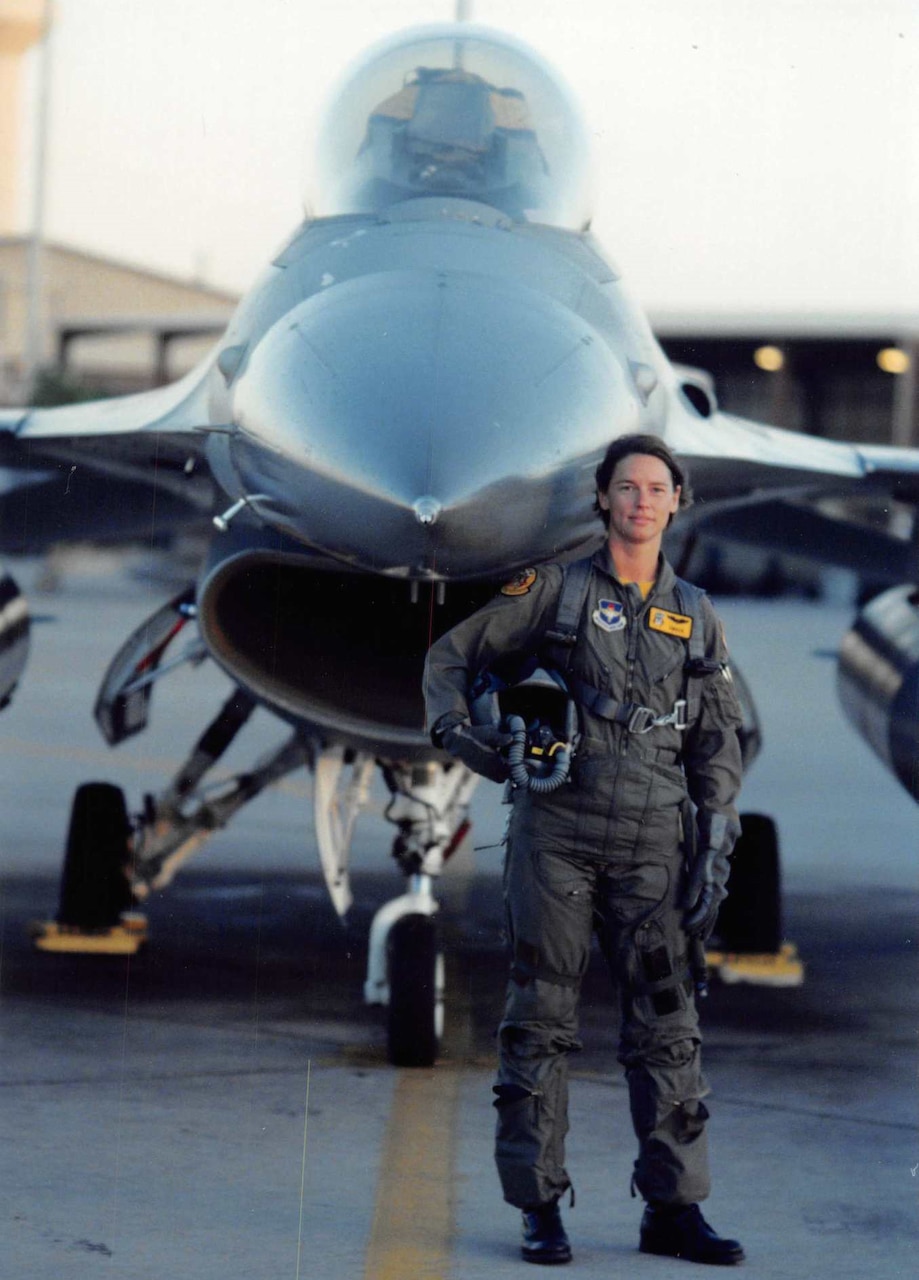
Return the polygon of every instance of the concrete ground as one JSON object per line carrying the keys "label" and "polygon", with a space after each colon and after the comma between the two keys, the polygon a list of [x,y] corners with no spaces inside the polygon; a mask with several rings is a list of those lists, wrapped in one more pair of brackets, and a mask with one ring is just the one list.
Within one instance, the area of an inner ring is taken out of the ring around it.
{"label": "concrete ground", "polygon": [[[52,911],[71,789],[91,777],[120,782],[134,804],[163,780],[226,690],[217,672],[182,672],[158,695],[151,732],[110,753],[89,719],[95,687],[111,654],[157,600],[149,585],[83,572],[52,595],[34,597],[34,656],[25,684],[0,722],[0,1277],[255,1278],[503,1280],[520,1274],[516,1213],[502,1203],[491,1161],[490,1063],[504,977],[498,875],[502,812],[486,784],[476,800],[474,840],[443,885],[450,1005],[443,1057],[435,1071],[399,1071],[385,1064],[383,1018],[361,1004],[367,929],[374,908],[401,889],[388,864],[380,794],[359,828],[354,912],[343,928],[324,898],[310,828],[308,778],[296,776],[254,804],[150,908],[151,946],[135,959],[50,958],[30,950],[27,920]],[[789,932],[807,962],[808,983],[797,991],[715,986],[704,1010],[715,1191],[705,1210],[717,1229],[743,1239],[750,1277],[900,1278],[915,1275],[919,1141],[917,1112],[916,808],[844,724],[833,699],[833,651],[848,621],[844,610],[827,604],[733,601],[722,604],[731,648],[758,695],[768,748],[748,779],[743,807],[777,816],[783,834]],[[693,1265],[636,1253],[640,1205],[627,1193],[633,1149],[625,1091],[615,1063],[615,1009],[601,968],[594,964],[584,985],[582,1054],[574,1061],[569,1162],[578,1202],[566,1215],[576,1252],[570,1276],[674,1278],[694,1274]],[[253,754],[272,741],[275,730],[267,716],[250,727]]]}

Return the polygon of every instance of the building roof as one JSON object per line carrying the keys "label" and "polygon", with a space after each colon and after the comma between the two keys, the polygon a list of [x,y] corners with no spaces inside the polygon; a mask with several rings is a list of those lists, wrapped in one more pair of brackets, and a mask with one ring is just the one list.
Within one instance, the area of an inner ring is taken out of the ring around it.
{"label": "building roof", "polygon": [[[53,240],[44,240],[42,246],[45,253],[83,263],[89,266],[98,266],[174,286],[193,290],[201,295],[212,298],[215,302],[234,307],[240,298],[237,293],[210,285],[200,279],[174,274],[142,265],[128,262]],[[32,238],[27,235],[0,235],[0,253],[5,249],[27,251]]]}

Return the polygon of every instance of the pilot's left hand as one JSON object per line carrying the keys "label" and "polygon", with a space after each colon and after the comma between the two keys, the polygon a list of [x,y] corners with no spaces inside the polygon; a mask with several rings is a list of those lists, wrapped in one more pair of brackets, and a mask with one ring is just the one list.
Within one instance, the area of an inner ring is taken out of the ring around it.
{"label": "pilot's left hand", "polygon": [[700,821],[700,849],[689,869],[689,877],[681,904],[684,910],[683,927],[690,936],[707,939],[713,931],[721,903],[728,895],[727,885],[730,872],[730,857],[740,829],[735,821],[723,815],[714,815],[707,821]]}

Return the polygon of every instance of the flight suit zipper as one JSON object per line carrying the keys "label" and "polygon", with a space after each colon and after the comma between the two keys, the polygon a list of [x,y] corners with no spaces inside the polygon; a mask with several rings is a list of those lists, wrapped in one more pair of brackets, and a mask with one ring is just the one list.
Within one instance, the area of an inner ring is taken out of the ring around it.
{"label": "flight suit zipper", "polygon": [[[644,608],[636,612],[633,608],[634,591],[640,593],[640,589],[632,583],[624,586],[625,606],[628,619],[627,626],[626,676],[623,699],[624,703],[632,703],[633,697],[634,673],[640,636],[640,619]],[[626,755],[628,750],[628,733],[623,731],[620,741],[620,755]]]}

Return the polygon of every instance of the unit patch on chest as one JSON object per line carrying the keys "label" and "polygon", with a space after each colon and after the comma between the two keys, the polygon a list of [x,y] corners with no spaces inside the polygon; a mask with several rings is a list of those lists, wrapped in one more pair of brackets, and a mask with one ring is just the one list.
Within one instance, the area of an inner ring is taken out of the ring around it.
{"label": "unit patch on chest", "polygon": [[651,608],[648,614],[648,625],[649,629],[682,639],[687,639],[691,636],[693,627],[692,618],[688,616],[663,610],[659,608]]}
{"label": "unit patch on chest", "polygon": [[511,580],[501,587],[500,594],[507,596],[519,596],[528,594],[537,579],[537,571],[533,568],[528,568],[521,571]]}
{"label": "unit patch on chest", "polygon": [[624,610],[624,606],[621,602],[605,599],[599,599],[597,608],[592,615],[592,621],[603,631],[610,633],[622,630],[626,627],[627,621]]}

